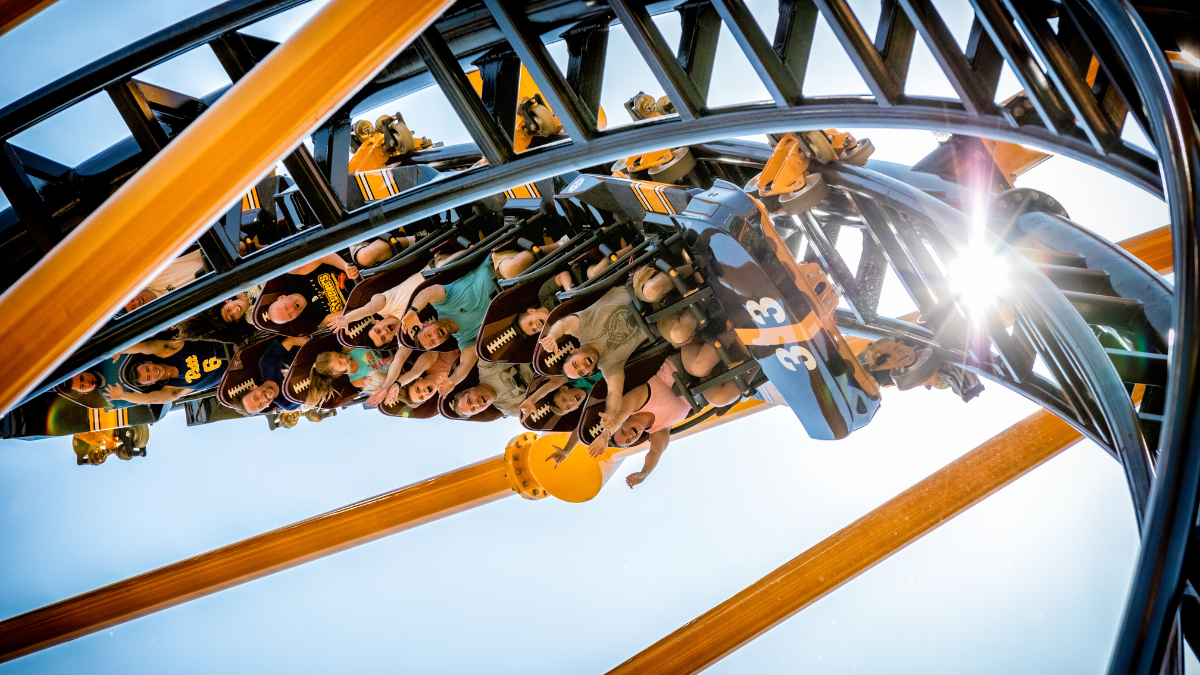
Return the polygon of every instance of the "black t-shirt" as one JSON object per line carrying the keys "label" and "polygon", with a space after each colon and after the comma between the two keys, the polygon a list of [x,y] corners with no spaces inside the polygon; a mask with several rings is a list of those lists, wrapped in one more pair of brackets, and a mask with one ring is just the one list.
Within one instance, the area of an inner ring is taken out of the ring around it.
{"label": "black t-shirt", "polygon": [[353,281],[348,279],[343,271],[331,265],[323,263],[306,275],[288,274],[284,275],[286,289],[289,294],[296,293],[306,298],[307,304],[300,316],[315,327],[321,323],[329,313],[342,313],[346,303],[346,299],[354,285]]}
{"label": "black t-shirt", "polygon": [[279,385],[281,392],[274,401],[277,406],[284,410],[294,410],[300,407],[299,403],[294,403],[283,396],[282,389],[285,376],[284,370],[290,367],[299,351],[299,347],[290,351],[283,346],[282,339],[275,339],[259,359],[259,371],[262,382],[272,381]]}
{"label": "black t-shirt", "polygon": [[154,361],[175,367],[179,370],[179,375],[164,382],[163,386],[179,387],[199,391],[207,390],[217,385],[228,366],[229,361],[224,343],[204,341],[184,342],[180,351],[168,357],[150,357]]}

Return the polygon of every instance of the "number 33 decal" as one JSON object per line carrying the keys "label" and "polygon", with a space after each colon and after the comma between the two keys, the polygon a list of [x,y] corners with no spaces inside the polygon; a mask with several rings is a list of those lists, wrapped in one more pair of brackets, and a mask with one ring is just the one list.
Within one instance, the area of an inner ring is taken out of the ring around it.
{"label": "number 33 decal", "polygon": [[797,345],[786,349],[781,347],[776,349],[775,353],[780,362],[790,370],[795,371],[797,365],[803,364],[809,370],[814,370],[817,366],[816,361],[811,352],[803,347]]}
{"label": "number 33 decal", "polygon": [[785,321],[786,315],[782,306],[775,300],[769,297],[765,297],[757,301],[750,301],[745,304],[745,308],[755,322],[761,325],[766,325],[767,314],[769,313],[774,322],[781,324]]}
{"label": "number 33 decal", "polygon": [[[786,319],[786,313],[778,301],[769,297],[764,297],[757,301],[750,301],[745,304],[745,308],[755,322],[761,325],[766,325],[769,317],[774,323],[783,324]],[[797,371],[797,366],[802,365],[809,370],[814,370],[817,366],[816,361],[810,351],[798,345],[787,347],[778,347],[775,352],[776,356],[785,367],[792,371]],[[780,342],[784,341],[781,337]]]}

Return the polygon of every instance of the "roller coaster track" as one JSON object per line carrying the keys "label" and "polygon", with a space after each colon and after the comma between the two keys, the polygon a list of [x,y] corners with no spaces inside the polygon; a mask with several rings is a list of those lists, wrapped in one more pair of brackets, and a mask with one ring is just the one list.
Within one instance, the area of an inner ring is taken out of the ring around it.
{"label": "roller coaster track", "polygon": [[[938,357],[1036,401],[1122,461],[1142,535],[1142,549],[1110,673],[1158,673],[1163,662],[1179,669],[1173,625],[1192,641],[1200,627],[1200,600],[1189,584],[1188,556],[1200,479],[1200,451],[1195,436],[1197,333],[1197,135],[1186,92],[1161,49],[1176,41],[1158,17],[1168,9],[1094,0],[1036,3],[1013,0],[971,0],[975,15],[968,47],[962,51],[930,0],[884,1],[875,38],[869,36],[844,0],[782,0],[775,39],[765,36],[741,0],[641,5],[633,0],[610,0],[608,5],[561,0],[530,3],[487,0],[455,6],[314,133],[315,154],[302,147],[283,160],[320,224],[243,259],[213,236],[200,241],[214,272],[166,297],[105,326],[42,382],[42,389],[254,283],[369,236],[522,184],[664,147],[691,146],[712,174],[743,183],[765,161],[769,147],[721,140],[742,135],[842,126],[933,129],[1030,145],[1097,166],[1168,200],[1176,276],[1174,288],[1126,253],[1050,210],[993,204],[996,248],[1013,269],[1013,286],[974,327],[959,317],[928,324],[877,316],[876,305],[884,267],[891,266],[925,318],[953,315],[944,269],[968,244],[972,223],[949,204],[955,185],[937,186],[942,202],[921,191],[930,182],[873,166],[863,169],[831,165],[820,169],[833,191],[821,207],[790,224],[795,256],[820,260],[851,306],[837,315],[843,330],[869,338],[901,337],[927,345]],[[275,46],[237,31],[300,2],[234,0],[161,31],[0,109],[0,185],[14,206],[0,217],[0,254],[7,269],[23,273],[219,96],[187,101],[135,81],[138,73],[188,50],[208,45],[236,83]],[[432,150],[414,157],[443,171],[446,177],[354,211],[344,208],[351,116],[433,84],[439,86],[476,143]],[[108,92],[130,128],[132,137],[77,168],[64,167],[11,144],[11,136],[100,91]],[[607,131],[596,129],[608,27],[623,25],[678,112]],[[514,63],[526,67],[570,138],[514,154],[510,128],[516,91],[497,85],[478,97],[463,75],[463,64],[486,54],[497,57],[496,83]],[[828,23],[871,92],[871,97],[812,98],[802,94],[818,14]],[[719,26],[727,26],[771,96],[771,101],[718,108],[707,106]],[[921,35],[959,100],[916,97],[904,91],[916,36]],[[676,53],[667,45],[650,16],[678,10],[684,35]],[[835,248],[840,231],[859,229],[865,245],[854,272]],[[994,102],[1001,66],[1008,63],[1025,94],[1000,105]],[[1154,144],[1153,156],[1120,138],[1127,115]],[[564,76],[549,56],[546,42],[566,39],[571,60]],[[1134,385],[1140,385],[1140,406],[1130,403]],[[465,169],[482,156],[488,165]],[[1193,23],[1189,10],[1172,10]]]}

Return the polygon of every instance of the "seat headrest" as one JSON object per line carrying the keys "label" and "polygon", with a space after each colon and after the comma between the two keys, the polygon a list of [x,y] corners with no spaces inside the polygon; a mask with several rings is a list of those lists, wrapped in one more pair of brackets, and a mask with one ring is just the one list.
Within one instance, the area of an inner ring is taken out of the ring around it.
{"label": "seat headrest", "polygon": [[459,350],[457,339],[451,335],[441,344],[431,349],[425,349],[419,342],[415,336],[421,327],[438,319],[438,314],[432,306],[428,306],[418,313],[420,324],[411,334],[398,330],[397,337],[400,345],[416,351],[433,351],[438,352]]}
{"label": "seat headrest", "polygon": [[[535,412],[521,416],[520,423],[526,428],[533,431],[570,431],[576,427],[586,401],[586,397],[577,409],[569,412],[565,415],[558,415],[551,406],[557,388],[550,391],[536,402]],[[532,394],[550,378],[539,376],[533,379],[528,388],[528,392]]]}
{"label": "seat headrest", "polygon": [[477,354],[483,361],[513,363],[532,363],[538,336],[524,335],[517,322],[520,316],[528,309],[541,306],[538,297],[542,281],[536,280],[506,289],[496,296],[489,305],[476,345]]}
{"label": "seat headrest", "polygon": [[572,335],[565,335],[557,340],[558,350],[551,353],[542,348],[540,344],[536,344],[533,366],[535,371],[544,375],[563,375],[563,366],[572,352],[580,346],[580,341]]}
{"label": "seat headrest", "polygon": [[[435,255],[430,250],[426,253],[400,267],[373,275],[357,284],[348,297],[343,314],[359,309],[371,301],[375,295],[383,293],[397,286],[428,265]],[[350,324],[346,329],[338,329],[337,334],[339,340],[344,346],[377,348],[369,337],[369,332],[374,323],[382,319],[381,315],[375,314]],[[380,348],[388,348],[388,344]]]}
{"label": "seat headrest", "polygon": [[439,397],[435,395],[416,407],[411,407],[399,402],[390,406],[384,405],[379,406],[379,411],[386,416],[419,419],[428,419],[439,415],[438,403]]}
{"label": "seat headrest", "polygon": [[[283,395],[293,403],[304,404],[311,382],[311,371],[317,357],[321,353],[327,351],[342,351],[342,346],[338,341],[336,335],[329,333],[311,340],[301,347],[281,387]],[[337,408],[359,395],[359,390],[351,384],[349,378],[345,375],[333,379],[333,396],[317,407],[328,410]]]}
{"label": "seat headrest", "polygon": [[252,322],[256,328],[273,333],[294,337],[306,336],[315,331],[317,327],[313,325],[301,316],[285,324],[279,324],[272,322],[267,313],[268,307],[281,295],[285,294],[286,288],[283,277],[276,277],[266,282],[254,304],[252,316]]}
{"label": "seat headrest", "polygon": [[[656,374],[664,362],[675,350],[668,344],[664,343],[639,355],[626,363],[623,389],[625,394],[646,383]],[[604,405],[607,394],[607,383],[601,380],[591,391],[588,398],[581,407],[581,415],[577,429],[580,441],[585,444],[589,444],[600,434],[599,414],[604,411]],[[635,445],[649,437],[643,432],[643,437],[638,439]]]}

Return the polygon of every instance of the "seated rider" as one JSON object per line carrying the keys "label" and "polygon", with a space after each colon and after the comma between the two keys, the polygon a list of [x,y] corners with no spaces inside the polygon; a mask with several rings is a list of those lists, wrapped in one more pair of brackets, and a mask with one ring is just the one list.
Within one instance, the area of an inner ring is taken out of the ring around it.
{"label": "seated rider", "polygon": [[619,409],[624,385],[624,365],[641,343],[652,338],[634,317],[636,311],[624,286],[611,289],[593,304],[577,313],[559,319],[545,333],[540,342],[544,351],[555,355],[559,350],[557,341],[565,335],[574,335],[581,345],[570,352],[566,359],[557,359],[562,374],[569,378],[578,379],[592,375],[598,368],[608,386],[605,411],[609,417],[614,417]]}
{"label": "seated rider", "polygon": [[73,376],[59,385],[60,389],[73,391],[77,393],[85,394],[95,390],[98,387],[102,387],[106,384],[105,379],[99,371],[95,370],[86,370]]}
{"label": "seated rider", "polygon": [[[649,337],[633,317],[634,309],[630,303],[628,291],[623,287],[616,287],[607,292],[599,301],[578,313],[564,317],[551,326],[542,339],[542,349],[552,353],[557,352],[557,340],[565,334],[574,335],[580,342],[580,346],[571,350],[566,360],[559,360],[563,374],[571,378],[583,378],[600,369],[608,386],[604,412],[600,417],[605,429],[588,448],[593,457],[601,456],[615,426],[610,422],[617,417],[624,388],[624,364],[643,339]],[[684,370],[695,378],[707,377],[722,362],[714,345],[694,340],[681,348],[680,355]],[[736,382],[732,380],[703,393],[713,406],[721,407],[739,399],[740,391]],[[731,333],[722,336],[727,344],[737,344],[736,336]]]}
{"label": "seated rider", "polygon": [[[491,300],[498,292],[494,277],[496,265],[491,259],[461,278],[444,285],[431,285],[422,290],[413,298],[411,308],[403,319],[402,328],[409,336],[415,333],[417,342],[425,349],[435,349],[453,334],[462,353],[457,366],[438,389],[444,397],[467,376],[478,360],[475,344]],[[533,307],[521,312],[516,322],[519,330],[527,336],[540,334],[549,311],[541,307]],[[437,320],[420,327],[419,312],[431,304],[439,314]]]}
{"label": "seated rider", "polygon": [[426,236],[426,232],[422,231],[411,235],[404,235],[379,237],[350,245],[349,250],[354,263],[361,269],[368,269],[382,264],[390,260],[404,250],[414,245],[419,237]]}
{"label": "seated rider", "polygon": [[[691,415],[691,405],[673,392],[675,367],[671,359],[666,359],[656,374],[645,384],[636,387],[624,395],[617,416],[608,422],[617,429],[611,436],[612,445],[619,448],[629,447],[642,441],[648,433],[651,446],[641,471],[630,474],[625,481],[631,488],[640,483],[652,472],[670,442],[670,429]],[[547,461],[553,459],[557,464],[567,457],[574,447],[574,433],[565,446],[556,450]],[[601,453],[591,453],[597,457],[604,451],[601,447]]]}
{"label": "seated rider", "polygon": [[283,277],[288,294],[281,294],[272,301],[265,311],[265,319],[270,322],[283,325],[303,316],[314,326],[325,327],[334,315],[340,314],[345,305],[347,290],[339,277],[343,272],[350,281],[360,277],[356,266],[346,263],[338,254],[329,254],[319,259],[288,272]]}
{"label": "seated rider", "polygon": [[[633,271],[630,276],[633,293],[637,299],[658,309],[659,305],[668,294],[676,290],[673,282],[668,274],[651,265],[645,265]],[[678,349],[689,342],[699,327],[698,319],[687,309],[659,319],[656,325],[659,332],[667,341]],[[676,269],[676,273],[683,278],[694,273],[690,264]]]}
{"label": "seated rider", "polygon": [[202,251],[198,249],[175,259],[156,277],[132,299],[125,306],[126,312],[131,311],[196,279],[198,273],[207,268]]}
{"label": "seated rider", "polygon": [[122,400],[137,404],[168,403],[194,392],[207,390],[217,385],[229,364],[224,344],[208,341],[148,340],[132,346],[120,353],[139,355],[144,358],[130,359],[123,371],[140,386],[156,388],[147,392],[125,391],[119,383],[110,384],[103,392],[109,400]]}
{"label": "seated rider", "polygon": [[308,342],[309,338],[299,337],[281,337],[274,339],[259,359],[259,372],[262,382],[241,397],[240,402],[245,412],[249,414],[256,414],[263,411],[274,402],[283,411],[297,410],[301,406],[280,395],[287,372],[302,346]]}
{"label": "seated rider", "polygon": [[245,291],[225,300],[222,304],[211,307],[175,325],[176,337],[181,340],[208,340],[237,345],[247,342],[256,332],[254,326],[243,319],[252,302]]}
{"label": "seated rider", "polygon": [[[540,288],[538,296],[542,307],[551,312],[560,302],[556,293],[573,290],[574,282],[570,272],[564,270],[546,279]],[[586,270],[586,278],[591,279],[612,265],[609,257],[605,256],[599,261],[588,266]],[[632,250],[633,246],[629,245],[616,252],[614,256],[619,258]]]}
{"label": "seated rider", "polygon": [[[376,347],[383,348],[391,343],[401,322],[402,317],[416,288],[425,280],[419,270],[399,284],[381,293],[373,295],[370,301],[362,307],[333,317],[330,321],[330,327],[334,330],[344,329],[358,321],[374,315],[383,317],[373,323],[368,333],[369,338]],[[379,390],[366,401],[368,405],[374,406],[384,401],[383,396],[400,378],[401,369],[411,353],[407,347],[400,345],[389,369],[386,380]],[[438,258],[423,269],[431,269],[451,262],[466,251],[461,251],[443,258]],[[414,378],[434,361],[426,360],[422,369]]]}
{"label": "seated rider", "polygon": [[315,408],[334,396],[333,383],[338,377],[347,376],[354,387],[369,392],[377,392],[381,387],[392,359],[376,349],[354,348],[347,351],[329,351],[320,353],[315,360],[310,375],[311,380],[305,402],[305,408]]}
{"label": "seated rider", "polygon": [[520,364],[493,362],[483,362],[478,365],[479,384],[456,394],[450,406],[462,417],[471,417],[485,410],[489,405],[494,407],[507,417],[516,414],[525,398],[528,384],[533,379],[533,372],[530,364]]}
{"label": "seated rider", "polygon": [[[395,382],[373,394],[366,401],[366,405],[377,405],[380,401],[389,405],[399,402],[411,408],[416,408],[431,398],[437,393],[439,385],[448,377],[454,364],[460,356],[459,349],[445,352],[425,352],[418,357],[410,370],[400,375]],[[393,358],[393,368],[399,357]],[[388,368],[390,378],[392,368]]]}
{"label": "seated rider", "polygon": [[572,380],[563,376],[552,376],[520,404],[518,411],[522,416],[533,414],[542,400],[552,391],[554,392],[549,402],[551,412],[559,416],[563,416],[577,409],[587,397],[590,386],[586,389],[574,385]]}

